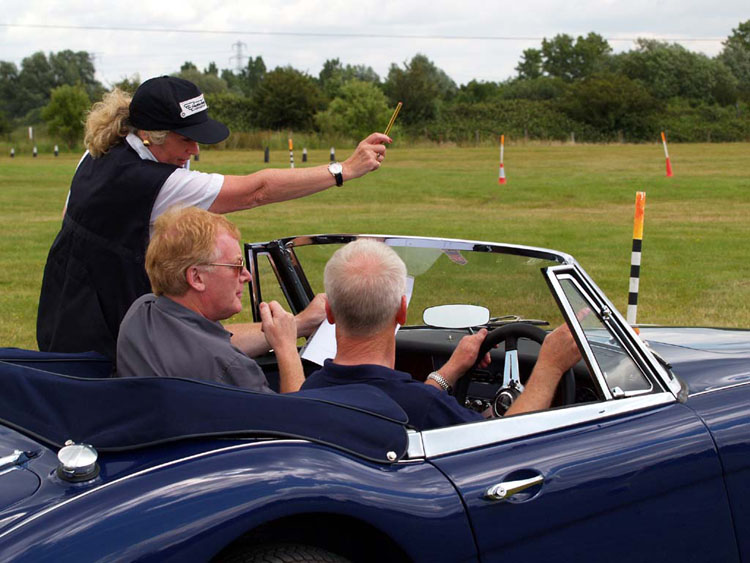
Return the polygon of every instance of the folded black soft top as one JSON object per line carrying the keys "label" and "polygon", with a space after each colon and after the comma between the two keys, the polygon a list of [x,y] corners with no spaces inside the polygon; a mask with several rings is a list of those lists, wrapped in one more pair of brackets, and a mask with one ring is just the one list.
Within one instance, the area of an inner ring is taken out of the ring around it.
{"label": "folded black soft top", "polygon": [[[271,436],[300,438],[329,445],[375,461],[391,462],[404,456],[407,448],[406,425],[408,418],[399,405],[378,389],[365,385],[342,386],[283,395],[259,393],[238,388],[189,379],[152,377],[122,378],[101,377],[108,367],[91,355],[62,355],[3,348],[0,352],[0,422],[51,446],[60,447],[68,440],[90,444],[101,452],[128,450],[181,439],[215,437]],[[76,373],[78,366],[85,377],[51,372]]]}

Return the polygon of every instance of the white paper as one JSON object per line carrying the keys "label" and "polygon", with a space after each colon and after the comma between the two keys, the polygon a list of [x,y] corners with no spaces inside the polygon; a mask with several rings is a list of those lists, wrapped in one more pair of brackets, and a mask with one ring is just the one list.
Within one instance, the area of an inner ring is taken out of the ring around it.
{"label": "white paper", "polygon": [[301,351],[301,358],[308,360],[322,366],[325,359],[335,357],[337,348],[335,337],[335,327],[325,318],[322,323],[308,340]]}
{"label": "white paper", "polygon": [[[300,354],[302,358],[322,366],[325,360],[335,358],[337,349],[335,335],[335,327],[325,319],[308,340],[302,349]],[[406,285],[406,292],[407,306],[409,303],[413,292],[414,280],[413,276],[407,276]],[[396,332],[400,327],[400,325],[396,327]]]}

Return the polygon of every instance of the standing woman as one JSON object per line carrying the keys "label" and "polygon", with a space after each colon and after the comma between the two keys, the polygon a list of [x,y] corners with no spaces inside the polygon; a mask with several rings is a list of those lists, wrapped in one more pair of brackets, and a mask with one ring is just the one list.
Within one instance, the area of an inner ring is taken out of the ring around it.
{"label": "standing woman", "polygon": [[172,205],[196,206],[217,213],[225,213],[306,196],[361,176],[381,166],[390,137],[375,132],[361,142],[351,156],[344,162],[303,169],[267,169],[245,176],[200,173],[189,169],[190,157],[199,153],[198,143],[215,144],[229,136],[228,127],[208,117],[205,99],[196,85],[183,79],[164,76],[145,81],[131,97],[117,88],[92,107],[86,122],[85,143],[88,150],[80,162],[73,178],[61,228],[50,250],[44,272],[37,321],[37,338],[40,351],[79,352],[95,350],[114,359],[120,321],[134,300],[151,290],[144,266],[144,259],[151,228],[156,218]]}

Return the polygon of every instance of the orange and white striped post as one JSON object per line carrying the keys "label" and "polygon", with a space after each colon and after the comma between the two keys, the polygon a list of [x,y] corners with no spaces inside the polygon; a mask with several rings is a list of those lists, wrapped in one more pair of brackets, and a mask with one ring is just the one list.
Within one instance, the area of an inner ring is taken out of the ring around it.
{"label": "orange and white striped post", "polygon": [[502,185],[507,183],[504,167],[504,133],[500,137],[500,152],[499,173],[498,182]]}
{"label": "orange and white striped post", "polygon": [[662,130],[661,135],[665,154],[666,162],[666,177],[673,177],[673,173],[670,158],[668,152],[665,134]]}
{"label": "orange and white striped post", "polygon": [[288,140],[289,153],[290,157],[290,168],[294,168],[293,146],[293,141],[291,137]]}
{"label": "orange and white striped post", "polygon": [[641,258],[646,195],[645,192],[637,192],[636,194],[632,250],[631,259],[630,280],[627,313],[627,322],[632,325],[636,324]]}

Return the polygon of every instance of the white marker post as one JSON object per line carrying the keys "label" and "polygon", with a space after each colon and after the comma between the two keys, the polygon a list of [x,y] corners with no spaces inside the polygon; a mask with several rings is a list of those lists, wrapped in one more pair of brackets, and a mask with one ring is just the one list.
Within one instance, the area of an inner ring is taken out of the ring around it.
{"label": "white marker post", "polygon": [[504,133],[500,137],[500,154],[499,173],[498,182],[502,185],[507,183],[504,167]]}
{"label": "white marker post", "polygon": [[668,152],[665,134],[662,130],[661,135],[666,161],[666,177],[673,177],[673,173],[670,158]]}

